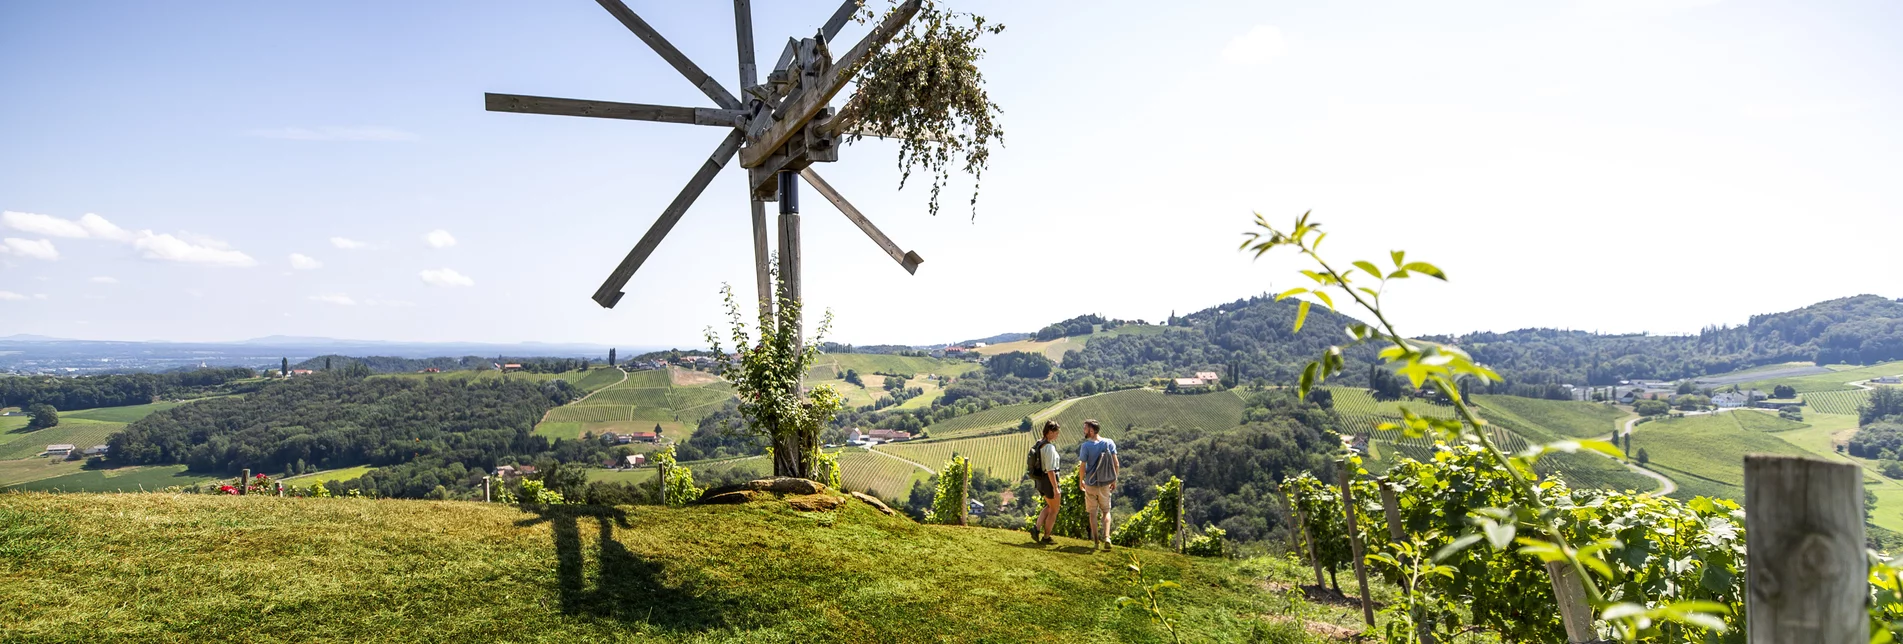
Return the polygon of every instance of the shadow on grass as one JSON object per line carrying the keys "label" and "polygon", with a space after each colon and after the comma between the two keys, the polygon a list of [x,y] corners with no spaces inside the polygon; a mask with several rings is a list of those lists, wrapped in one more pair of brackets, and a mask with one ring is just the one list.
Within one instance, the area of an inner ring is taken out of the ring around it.
{"label": "shadow on grass", "polygon": [[[545,522],[550,524],[556,556],[556,580],[561,612],[572,615],[585,615],[647,624],[673,630],[703,631],[728,628],[730,614],[744,614],[746,610],[735,597],[690,580],[668,580],[664,566],[657,560],[631,552],[615,538],[615,529],[631,527],[624,510],[600,506],[524,506],[523,511],[536,516],[515,523],[519,527],[529,527]],[[591,580],[584,551],[583,532],[587,520],[593,520],[597,553]]]}

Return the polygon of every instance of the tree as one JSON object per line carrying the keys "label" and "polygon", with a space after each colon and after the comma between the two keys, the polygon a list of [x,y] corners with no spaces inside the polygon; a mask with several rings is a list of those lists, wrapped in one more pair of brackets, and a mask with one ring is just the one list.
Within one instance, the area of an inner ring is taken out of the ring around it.
{"label": "tree", "polygon": [[1784,419],[1801,422],[1803,419],[1803,413],[1801,407],[1794,405],[1787,405],[1779,408],[1779,416]]}
{"label": "tree", "polygon": [[1018,426],[1018,431],[1023,432],[1031,432],[1034,428],[1033,420],[1028,416],[1024,416]]}
{"label": "tree", "polygon": [[281,364],[280,377],[288,377],[289,371],[288,356],[281,359]]}
{"label": "tree", "polygon": [[1789,385],[1775,385],[1773,392],[1773,397],[1780,399],[1789,399],[1797,397],[1797,393],[1793,387]]}
{"label": "tree", "polygon": [[1665,414],[1670,411],[1671,406],[1663,401],[1651,400],[1641,400],[1635,406],[1635,411],[1642,416],[1656,416]]}
{"label": "tree", "polygon": [[1649,453],[1643,448],[1639,448],[1637,457],[1639,464],[1649,464]]}
{"label": "tree", "polygon": [[27,430],[38,430],[56,426],[59,422],[57,411],[52,405],[42,404],[31,405],[26,411],[31,417],[27,426]]}
{"label": "tree", "polygon": [[[819,475],[814,466],[819,456],[819,433],[843,407],[843,399],[830,385],[822,385],[802,394],[801,381],[819,356],[818,347],[831,326],[831,315],[828,311],[809,343],[800,342],[802,303],[791,296],[777,270],[770,270],[769,275],[779,299],[772,311],[759,311],[756,329],[750,333],[730,284],[722,287],[723,300],[728,311],[732,346],[739,352],[739,363],[724,370],[740,398],[738,410],[752,432],[771,438],[774,475],[809,478]],[[728,355],[711,327],[705,334],[715,356]]]}
{"label": "tree", "polygon": [[329,371],[331,367],[331,357],[326,356],[324,360],[324,371]]}
{"label": "tree", "polygon": [[1887,387],[1878,387],[1871,391],[1867,401],[1859,408],[1860,424],[1868,424],[1887,417],[1903,414],[1903,389]]}
{"label": "tree", "polygon": [[846,383],[864,388],[865,385],[860,375],[853,369],[848,369],[843,377],[843,379]]}
{"label": "tree", "polygon": [[617,359],[616,348],[611,348],[609,353],[608,360],[610,366],[614,366],[618,365]]}
{"label": "tree", "polygon": [[1685,395],[1694,393],[1696,390],[1695,385],[1688,380],[1678,382],[1676,390],[1676,395]]}

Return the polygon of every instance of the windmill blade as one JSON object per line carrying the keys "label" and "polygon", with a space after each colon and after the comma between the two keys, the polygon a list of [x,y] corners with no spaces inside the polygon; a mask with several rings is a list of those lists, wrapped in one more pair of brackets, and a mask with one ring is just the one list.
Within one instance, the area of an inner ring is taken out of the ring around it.
{"label": "windmill blade", "polygon": [[846,23],[850,21],[863,4],[863,0],[845,0],[841,5],[822,27],[821,33],[826,41],[831,42],[844,27]]}
{"label": "windmill blade", "polygon": [[828,199],[849,219],[909,273],[915,274],[918,266],[923,260],[917,253],[903,250],[891,240],[815,171],[810,167],[800,170],[800,175],[815,189]]}
{"label": "windmill blade", "polygon": [[750,199],[751,207],[752,239],[756,272],[756,285],[760,311],[763,316],[772,314],[775,300],[769,275],[772,258],[770,252],[764,201],[756,196]]}
{"label": "windmill blade", "polygon": [[743,93],[758,84],[757,77],[755,47],[750,8],[750,0],[734,0],[736,28],[736,37],[738,53],[740,87]]}
{"label": "windmill blade", "polygon": [[735,97],[670,43],[620,0],[596,0],[599,4],[689,80],[720,107],[738,110],[742,105]]}
{"label": "windmill blade", "polygon": [[507,94],[485,93],[485,107],[486,111],[588,117],[673,123],[723,127],[745,127],[752,115],[747,111],[713,108],[698,108]]}
{"label": "windmill blade", "polygon": [[646,233],[615,269],[592,298],[605,308],[613,308],[623,295],[621,290],[717,174],[736,154],[744,138],[744,131],[735,128],[719,145]]}
{"label": "windmill blade", "polygon": [[922,0],[907,0],[886,17],[874,30],[834,63],[831,73],[820,80],[817,87],[804,88],[799,97],[782,103],[780,110],[786,113],[784,117],[767,128],[741,152],[741,166],[750,168],[758,166],[782,146],[814,117],[847,83],[863,61],[875,50],[888,42],[920,9]]}

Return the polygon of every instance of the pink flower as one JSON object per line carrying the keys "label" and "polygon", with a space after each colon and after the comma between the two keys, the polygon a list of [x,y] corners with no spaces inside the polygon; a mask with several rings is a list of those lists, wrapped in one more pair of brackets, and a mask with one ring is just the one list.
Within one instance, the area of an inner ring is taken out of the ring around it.
{"label": "pink flower", "polygon": [[254,478],[259,479],[265,479],[268,477],[264,474],[260,473],[256,474]]}
{"label": "pink flower", "polygon": [[221,492],[232,495],[236,495],[239,494],[238,489],[233,486],[229,485],[221,485],[220,490]]}

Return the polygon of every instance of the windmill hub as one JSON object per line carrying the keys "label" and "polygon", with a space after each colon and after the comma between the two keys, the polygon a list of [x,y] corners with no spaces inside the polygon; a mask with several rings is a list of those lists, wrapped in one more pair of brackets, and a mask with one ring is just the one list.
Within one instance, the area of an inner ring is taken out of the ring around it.
{"label": "windmill hub", "polygon": [[596,0],[608,12],[655,51],[716,105],[712,107],[684,107],[490,93],[485,95],[487,110],[699,125],[731,130],[592,297],[603,307],[613,308],[623,295],[622,289],[712,180],[736,155],[748,173],[756,280],[762,312],[772,310],[769,243],[764,203],[779,200],[778,255],[782,286],[793,299],[800,296],[800,249],[796,175],[826,198],[904,269],[914,273],[922,259],[889,239],[812,168],[812,164],[838,161],[840,135],[858,132],[852,119],[840,118],[829,105],[869,57],[890,41],[919,10],[922,0],[906,0],[880,21],[867,36],[836,59],[829,45],[858,9],[861,0],[845,0],[812,38],[790,39],[764,83],[758,83],[749,0],[734,0],[741,100],[696,65],[620,0]]}

